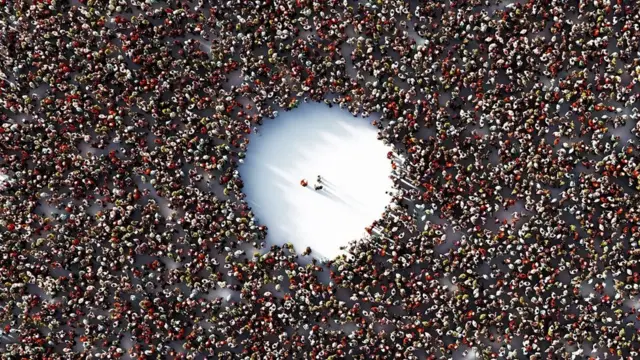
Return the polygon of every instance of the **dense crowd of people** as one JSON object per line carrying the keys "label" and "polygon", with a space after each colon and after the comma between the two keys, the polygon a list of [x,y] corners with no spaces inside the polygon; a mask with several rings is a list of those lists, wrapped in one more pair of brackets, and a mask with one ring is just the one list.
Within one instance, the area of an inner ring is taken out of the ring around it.
{"label": "dense crowd of people", "polygon": [[[10,359],[96,358],[405,359],[495,358],[516,359],[638,359],[640,350],[640,265],[640,176],[638,102],[640,71],[640,10],[638,2],[624,0],[583,2],[535,0],[504,4],[487,0],[382,1],[236,0],[209,2],[118,0],[0,0],[0,357]],[[392,203],[367,229],[371,236],[348,244],[347,255],[328,260],[314,259],[312,249],[265,245],[268,224],[259,223],[244,197],[238,167],[250,149],[249,134],[278,115],[315,100],[373,120],[380,140],[395,147],[389,158],[396,184]]]}

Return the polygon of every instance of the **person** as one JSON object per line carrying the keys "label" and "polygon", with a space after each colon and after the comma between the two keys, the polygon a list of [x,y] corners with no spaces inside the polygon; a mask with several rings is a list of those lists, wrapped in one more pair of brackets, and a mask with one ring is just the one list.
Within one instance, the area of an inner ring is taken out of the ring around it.
{"label": "person", "polygon": [[319,183],[316,183],[314,186],[314,190],[318,191],[323,189],[323,185]]}

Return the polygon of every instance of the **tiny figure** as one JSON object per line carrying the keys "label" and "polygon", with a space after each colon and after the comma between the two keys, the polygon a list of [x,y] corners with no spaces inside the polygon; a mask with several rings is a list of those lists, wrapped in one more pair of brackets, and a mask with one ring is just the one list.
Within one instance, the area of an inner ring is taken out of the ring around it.
{"label": "tiny figure", "polygon": [[301,186],[306,187],[308,186],[308,183],[306,179],[302,179],[300,182]]}
{"label": "tiny figure", "polygon": [[314,190],[318,191],[323,189],[323,185],[322,185],[318,183],[317,182],[314,186]]}
{"label": "tiny figure", "polygon": [[321,175],[318,175],[317,178],[317,182],[321,184],[322,183],[322,179]]}

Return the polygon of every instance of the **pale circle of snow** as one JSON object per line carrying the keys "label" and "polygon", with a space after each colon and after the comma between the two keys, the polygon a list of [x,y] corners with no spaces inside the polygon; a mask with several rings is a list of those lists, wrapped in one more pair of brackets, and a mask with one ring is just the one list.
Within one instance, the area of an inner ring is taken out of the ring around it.
{"label": "pale circle of snow", "polygon": [[[291,242],[299,253],[309,246],[316,258],[334,258],[343,252],[339,249],[352,240],[359,240],[366,236],[365,228],[381,217],[386,205],[390,204],[390,195],[385,193],[392,189],[391,163],[386,154],[392,149],[378,140],[376,128],[370,124],[371,120],[353,117],[350,113],[337,107],[330,108],[323,104],[304,104],[298,109],[282,113],[274,120],[266,119],[258,134],[251,134],[246,158],[239,169],[247,199],[260,223],[268,227],[267,243],[281,245]],[[320,174],[324,189],[317,191],[313,188]],[[310,185],[303,187],[299,182],[305,178]]]}

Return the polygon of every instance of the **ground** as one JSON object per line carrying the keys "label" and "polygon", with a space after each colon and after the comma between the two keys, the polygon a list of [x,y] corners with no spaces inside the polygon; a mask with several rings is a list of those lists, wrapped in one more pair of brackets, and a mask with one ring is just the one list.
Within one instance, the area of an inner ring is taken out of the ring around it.
{"label": "ground", "polygon": [[[392,149],[376,139],[376,127],[371,125],[371,119],[355,118],[348,112],[337,107],[330,108],[323,104],[303,104],[300,108],[280,114],[275,120],[267,120],[257,134],[252,134],[245,162],[240,167],[240,174],[245,186],[244,191],[260,223],[269,227],[268,243],[277,244],[292,243],[301,253],[308,246],[312,248],[314,257],[332,258],[340,254],[340,247],[365,235],[365,227],[380,217],[391,197],[385,192],[391,191],[391,163],[386,155]],[[322,178],[323,189],[318,191],[313,190],[319,174]],[[309,184],[306,188],[299,184],[305,178]]]}

